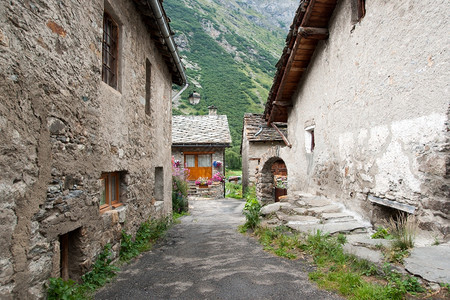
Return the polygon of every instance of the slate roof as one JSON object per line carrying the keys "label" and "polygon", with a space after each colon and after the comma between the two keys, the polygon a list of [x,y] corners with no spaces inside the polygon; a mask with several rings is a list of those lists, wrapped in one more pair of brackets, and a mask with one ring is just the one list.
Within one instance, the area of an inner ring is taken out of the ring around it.
{"label": "slate roof", "polygon": [[201,144],[210,145],[214,144],[224,146],[230,146],[231,142],[231,137],[227,117],[226,115],[213,115],[191,116],[172,116],[172,145],[199,145]]}
{"label": "slate roof", "polygon": [[[263,114],[259,114],[245,113],[244,116],[244,127],[246,131],[247,139],[251,142],[279,141],[283,141],[281,135],[272,127],[267,126],[267,121],[265,121]],[[276,123],[281,132],[287,137],[287,130],[286,123]],[[255,136],[259,131],[262,126],[262,131],[256,136]]]}

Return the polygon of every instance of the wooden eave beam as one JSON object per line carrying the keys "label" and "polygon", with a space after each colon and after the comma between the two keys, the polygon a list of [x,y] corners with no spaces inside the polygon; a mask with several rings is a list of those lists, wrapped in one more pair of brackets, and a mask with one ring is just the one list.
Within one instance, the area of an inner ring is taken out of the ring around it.
{"label": "wooden eave beam", "polygon": [[329,32],[327,28],[323,28],[305,27],[300,27],[298,31],[299,35],[306,39],[310,39],[323,40],[328,39],[329,35]]}
{"label": "wooden eave beam", "polygon": [[289,142],[285,136],[276,125],[272,122],[271,125],[278,133],[281,137],[283,141],[286,145],[287,146],[290,148],[292,148],[292,144],[290,143]]}

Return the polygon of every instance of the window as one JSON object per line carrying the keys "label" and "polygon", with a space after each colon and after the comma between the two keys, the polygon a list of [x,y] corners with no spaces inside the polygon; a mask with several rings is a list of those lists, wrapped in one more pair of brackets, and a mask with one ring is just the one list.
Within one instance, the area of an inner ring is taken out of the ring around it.
{"label": "window", "polygon": [[186,163],[186,167],[195,167],[195,155],[186,155],[185,158]]}
{"label": "window", "polygon": [[112,172],[110,173],[103,173],[100,179],[101,183],[101,191],[100,206],[100,210],[107,210],[116,207],[121,206],[120,199],[120,172]]}
{"label": "window", "polygon": [[205,154],[207,155],[198,155],[198,167],[211,167],[211,155],[209,154]]}
{"label": "window", "polygon": [[147,58],[146,61],[146,73],[145,92],[145,113],[148,115],[150,115],[151,111],[151,78],[152,80],[151,71],[152,67],[150,62]]}
{"label": "window", "polygon": [[305,128],[305,147],[306,153],[311,153],[314,151],[315,145],[315,141],[314,130],[315,126],[312,126]]}
{"label": "window", "polygon": [[102,80],[107,84],[116,89],[118,89],[118,40],[119,30],[117,23],[113,20],[109,14],[105,12],[103,20],[103,31],[102,54]]}
{"label": "window", "polygon": [[352,0],[352,23],[356,23],[361,21],[361,20],[365,15],[366,12],[365,7],[365,0]]}
{"label": "window", "polygon": [[163,167],[156,167],[155,170],[155,177],[154,192],[154,196],[156,200],[157,201],[163,201],[164,199],[164,172]]}

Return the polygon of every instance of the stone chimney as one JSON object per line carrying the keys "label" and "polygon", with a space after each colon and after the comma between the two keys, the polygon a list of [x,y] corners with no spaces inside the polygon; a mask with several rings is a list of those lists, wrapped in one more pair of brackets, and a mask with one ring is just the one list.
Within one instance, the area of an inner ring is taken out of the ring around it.
{"label": "stone chimney", "polygon": [[217,107],[216,107],[213,105],[212,105],[208,107],[209,111],[209,115],[217,115]]}

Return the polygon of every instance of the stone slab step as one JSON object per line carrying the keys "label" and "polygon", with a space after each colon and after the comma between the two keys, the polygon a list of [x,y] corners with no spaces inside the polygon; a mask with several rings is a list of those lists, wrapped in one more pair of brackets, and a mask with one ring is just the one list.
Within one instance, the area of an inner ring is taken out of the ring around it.
{"label": "stone slab step", "polygon": [[329,205],[317,207],[315,207],[307,209],[307,211],[314,214],[333,213],[337,213],[342,211],[342,206],[341,206],[337,204],[329,204]]}
{"label": "stone slab step", "polygon": [[362,246],[368,248],[375,248],[379,245],[389,248],[393,240],[379,239],[374,239],[370,238],[370,234],[352,234],[347,236],[347,243],[356,246]]}
{"label": "stone slab step", "polygon": [[358,229],[367,230],[367,225],[361,222],[355,221],[350,222],[330,223],[320,224],[302,225],[304,224],[287,223],[287,226],[295,230],[302,232],[308,233],[312,233],[320,229],[322,232],[326,232],[331,234],[341,232],[350,232]]}
{"label": "stone slab step", "polygon": [[305,206],[316,207],[320,207],[327,206],[333,204],[333,203],[334,202],[327,198],[318,196],[314,196],[316,197],[308,198],[304,198],[299,201],[303,201],[305,204]]}
{"label": "stone slab step", "polygon": [[347,213],[343,212],[339,212],[337,213],[324,213],[320,216],[325,220],[333,220],[345,218],[349,218],[353,219],[355,218]]}
{"label": "stone slab step", "polygon": [[289,216],[284,220],[291,224],[301,225],[312,224],[319,224],[321,220],[315,217],[311,216],[306,216],[292,215],[294,216]]}
{"label": "stone slab step", "polygon": [[344,251],[348,253],[353,254],[358,257],[362,259],[365,259],[376,264],[382,265],[383,261],[383,256],[381,252],[380,251],[372,250],[372,249],[361,246],[357,246],[346,243],[343,247]]}
{"label": "stone slab step", "polygon": [[410,256],[404,259],[404,267],[411,273],[417,275],[431,282],[446,283],[450,282],[450,244],[444,244],[442,245],[413,248]]}
{"label": "stone slab step", "polygon": [[279,211],[281,208],[285,209],[289,209],[294,207],[289,203],[285,202],[277,202],[275,203],[269,204],[262,207],[260,212],[262,216],[263,215],[268,215],[275,212]]}

